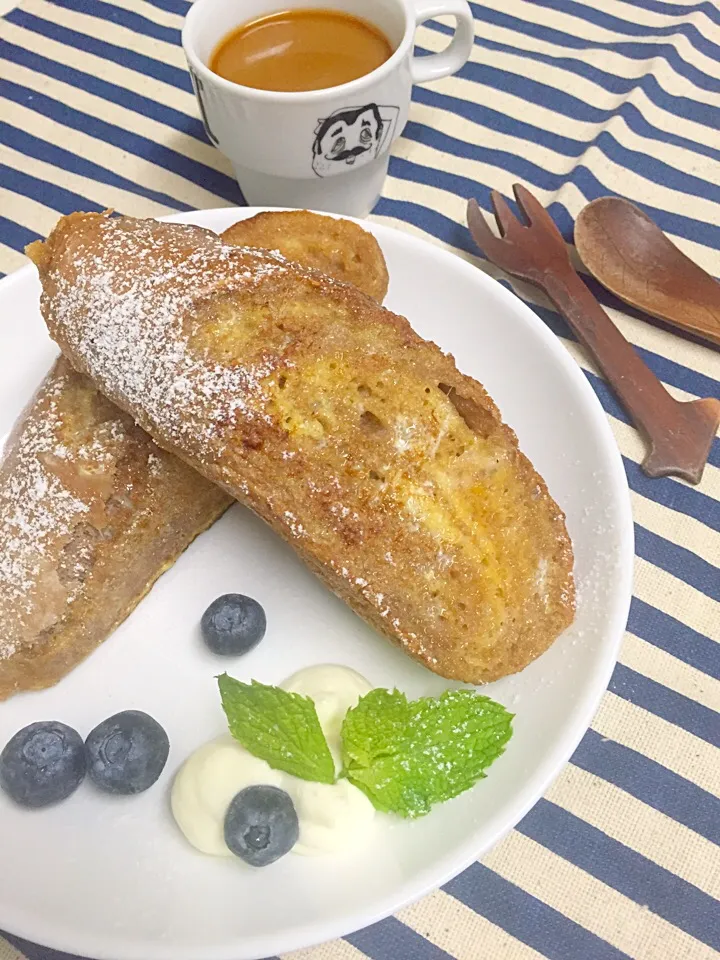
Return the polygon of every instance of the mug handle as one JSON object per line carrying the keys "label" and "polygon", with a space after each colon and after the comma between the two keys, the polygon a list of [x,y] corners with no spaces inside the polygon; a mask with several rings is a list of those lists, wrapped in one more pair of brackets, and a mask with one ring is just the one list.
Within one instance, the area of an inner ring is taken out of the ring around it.
{"label": "mug handle", "polygon": [[455,32],[447,49],[439,53],[421,57],[413,56],[411,63],[412,83],[424,83],[450,75],[458,71],[468,61],[474,42],[474,21],[471,10],[466,0],[414,0],[416,27],[427,20],[437,16],[446,15],[454,16],[456,21]]}

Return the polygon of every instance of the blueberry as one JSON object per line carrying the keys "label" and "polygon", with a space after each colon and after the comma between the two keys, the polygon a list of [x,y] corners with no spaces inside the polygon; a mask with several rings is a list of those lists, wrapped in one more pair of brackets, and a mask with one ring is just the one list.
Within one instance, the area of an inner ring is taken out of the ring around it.
{"label": "blueberry", "polygon": [[40,808],[67,799],[77,788],[86,775],[86,757],[82,738],[74,729],[58,721],[44,721],[33,723],[17,732],[7,744],[0,755],[0,785],[7,794],[20,805],[32,808]]}
{"label": "blueberry", "polygon": [[262,640],[266,629],[266,618],[263,608],[255,599],[239,594],[226,594],[213,601],[202,616],[201,629],[204,641],[212,652],[225,656],[237,656],[247,653]]}
{"label": "blueberry", "polygon": [[299,826],[297,814],[291,798],[285,791],[270,785],[258,785],[245,788],[233,798],[225,817],[224,826],[224,839],[231,852],[252,866],[261,867],[272,863],[289,852],[298,840]]}
{"label": "blueberry", "polygon": [[160,724],[146,713],[128,709],[105,720],[92,730],[85,743],[90,779],[103,791],[114,794],[127,795],[137,794],[146,790],[156,782],[166,763],[169,751],[169,742],[166,732]]}

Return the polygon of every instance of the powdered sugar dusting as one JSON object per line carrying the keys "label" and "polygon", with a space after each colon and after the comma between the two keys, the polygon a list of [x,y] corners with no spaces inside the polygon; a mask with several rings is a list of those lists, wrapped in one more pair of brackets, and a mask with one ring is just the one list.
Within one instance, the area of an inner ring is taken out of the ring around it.
{"label": "powdered sugar dusting", "polygon": [[[205,460],[211,451],[217,454],[223,432],[241,414],[246,421],[261,415],[261,382],[272,373],[272,364],[260,360],[249,364],[212,362],[192,341],[195,330],[189,327],[192,308],[220,286],[227,292],[245,288],[270,275],[287,271],[287,261],[278,254],[224,245],[214,237],[190,233],[152,221],[122,221],[107,219],[99,222],[101,253],[96,253],[96,244],[80,251],[74,261],[76,276],[60,276],[52,307],[63,345],[88,369],[105,392],[127,409],[142,413],[164,439],[188,447]],[[152,263],[152,269],[144,269],[144,260]]]}
{"label": "powdered sugar dusting", "polygon": [[43,611],[52,608],[54,598],[72,603],[77,585],[69,585],[61,597],[52,597],[53,587],[60,593],[60,583],[48,583],[48,564],[54,565],[48,556],[52,542],[69,536],[74,526],[86,518],[91,507],[66,486],[51,466],[54,459],[65,461],[69,452],[58,440],[58,429],[61,425],[57,399],[65,388],[66,378],[51,376],[46,383],[42,397],[45,402],[41,416],[28,418],[8,452],[0,494],[0,615],[3,623],[0,638],[0,662],[12,656],[25,639],[48,626]]}

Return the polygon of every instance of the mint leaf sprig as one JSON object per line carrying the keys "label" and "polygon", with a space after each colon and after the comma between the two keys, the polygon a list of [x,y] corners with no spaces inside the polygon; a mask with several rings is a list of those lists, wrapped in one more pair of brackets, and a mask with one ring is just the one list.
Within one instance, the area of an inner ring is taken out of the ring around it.
{"label": "mint leaf sprig", "polygon": [[377,809],[409,818],[426,815],[434,804],[445,802],[470,788],[485,775],[485,771],[502,753],[512,734],[511,716],[500,703],[467,689],[448,691],[436,698],[426,697],[412,702],[398,690],[373,689],[346,716],[342,729],[344,775],[367,795]]}
{"label": "mint leaf sprig", "polygon": [[[456,690],[410,702],[402,692],[375,688],[346,714],[342,728],[342,775],[364,792],[378,810],[413,819],[427,814],[433,805],[450,799],[471,788],[502,753],[512,734],[512,715],[502,705],[469,689]],[[231,734],[252,754],[266,761],[270,766],[307,780],[330,784],[336,780],[334,763],[312,699],[254,681],[246,685],[225,674],[217,679]]]}
{"label": "mint leaf sprig", "polygon": [[272,767],[306,780],[329,784],[334,783],[336,778],[334,761],[318,719],[315,705],[310,698],[272,686],[265,685],[253,680],[249,685],[224,674],[217,678],[223,707],[227,717],[230,733],[253,755],[264,760]]}

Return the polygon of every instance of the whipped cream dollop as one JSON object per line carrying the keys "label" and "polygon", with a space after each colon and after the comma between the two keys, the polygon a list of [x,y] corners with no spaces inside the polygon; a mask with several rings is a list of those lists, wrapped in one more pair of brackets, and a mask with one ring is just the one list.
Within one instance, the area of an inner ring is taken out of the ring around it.
{"label": "whipped cream dollop", "polygon": [[[274,785],[286,791],[292,798],[299,821],[299,838],[291,852],[308,855],[336,852],[360,843],[375,818],[375,809],[365,794],[344,778],[331,785],[311,782],[271,768],[266,762],[253,756],[228,733],[218,737],[203,745],[188,758],[176,776],[171,793],[171,806],[175,820],[188,841],[203,853],[219,856],[232,856],[224,840],[224,819],[231,800],[245,787],[261,784]],[[341,726],[346,713],[372,688],[366,679],[350,668],[329,664],[306,668],[289,677],[281,686],[286,690],[312,698],[338,772],[340,768]]]}

